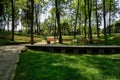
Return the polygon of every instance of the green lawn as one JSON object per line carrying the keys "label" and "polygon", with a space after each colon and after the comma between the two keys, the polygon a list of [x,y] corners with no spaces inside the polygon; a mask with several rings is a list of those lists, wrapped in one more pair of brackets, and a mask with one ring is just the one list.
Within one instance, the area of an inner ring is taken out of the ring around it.
{"label": "green lawn", "polygon": [[[11,44],[12,42],[11,43],[12,33],[11,32],[5,31],[0,31],[0,44],[4,44],[2,45],[7,44]],[[15,32],[14,39],[15,42],[30,42],[30,38],[31,40],[30,35],[31,34],[21,34],[17,32]],[[34,42],[41,42],[42,40],[42,38],[40,36],[34,35]]]}
{"label": "green lawn", "polygon": [[[97,37],[94,33],[93,35],[93,43],[95,44],[90,44],[88,41],[88,37],[87,39],[86,37],[87,41],[83,42],[85,41],[81,39],[83,39],[83,38],[82,34],[81,36],[77,36],[77,39],[80,39],[82,41],[77,42],[73,42],[73,40],[69,41],[63,41],[63,44],[70,45],[104,45],[104,36],[102,33],[101,36],[102,37],[98,38]],[[118,33],[114,33],[116,34],[108,35],[107,36],[107,45],[112,45],[110,46],[115,45],[116,45],[120,46],[120,34]],[[74,39],[74,37],[72,36],[63,36],[63,39],[68,39],[66,38],[70,39]],[[95,39],[99,39],[101,41],[95,41]]]}
{"label": "green lawn", "polygon": [[[62,36],[63,40],[63,44],[70,45],[104,45],[104,38],[103,34],[99,34],[102,36],[99,38],[97,38],[96,34],[93,34],[93,40],[94,44],[89,44],[88,39],[87,37],[86,39],[87,41],[82,40],[84,39],[84,36],[82,35],[77,35],[76,37],[76,41],[74,41],[74,36],[63,36],[65,35]],[[2,45],[7,44],[11,44],[12,42],[11,41],[11,37],[12,33],[7,31],[0,31],[0,44],[4,44]],[[30,34],[24,34],[17,32],[15,32],[14,41],[17,42],[22,42],[20,43],[25,42],[30,42],[31,41]],[[108,41],[108,45],[120,45],[120,34],[118,33],[114,33],[116,34],[108,35],[107,34]],[[42,36],[34,34],[34,42],[42,42],[40,41],[44,40],[45,36]],[[94,40],[96,39],[97,39],[101,40],[96,42]],[[54,37],[52,36],[47,36],[50,37]],[[78,38],[78,43],[77,41]],[[57,42],[56,44],[58,44]]]}
{"label": "green lawn", "polygon": [[16,80],[120,80],[120,54],[106,55],[99,55],[83,54],[79,55],[77,54],[73,54],[55,53],[45,52],[39,51],[27,50],[21,54],[20,62],[18,65],[16,74],[15,79]]}

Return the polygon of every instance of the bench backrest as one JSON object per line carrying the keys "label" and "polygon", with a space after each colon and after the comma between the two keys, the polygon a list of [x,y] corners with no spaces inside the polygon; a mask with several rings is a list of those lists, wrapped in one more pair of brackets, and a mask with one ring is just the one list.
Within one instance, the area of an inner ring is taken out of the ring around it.
{"label": "bench backrest", "polygon": [[56,39],[54,38],[48,38],[47,41],[56,41]]}

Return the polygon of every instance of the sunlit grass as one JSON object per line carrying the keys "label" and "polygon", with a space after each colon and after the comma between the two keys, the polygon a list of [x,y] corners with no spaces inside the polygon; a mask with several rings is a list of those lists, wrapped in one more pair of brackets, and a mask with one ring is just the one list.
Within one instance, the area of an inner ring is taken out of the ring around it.
{"label": "sunlit grass", "polygon": [[[97,34],[93,34],[93,42],[95,43],[93,44],[89,44],[88,39],[88,35],[86,39],[88,40],[86,41],[82,40],[84,39],[84,35],[77,35],[76,38],[78,41],[74,42],[74,36],[72,35],[68,36],[70,35],[66,36],[64,35],[62,36],[63,40],[63,44],[70,45],[104,45],[104,35],[102,34],[99,35],[102,37],[98,38],[97,38]],[[6,31],[1,31],[0,34],[0,44],[11,44],[11,40],[12,36],[10,35],[13,33]],[[21,33],[17,32],[15,32],[15,39],[14,37],[16,43],[17,42],[22,42],[20,43],[24,42],[28,42],[27,43],[31,41],[31,39],[30,34]],[[119,37],[120,39],[119,33],[114,33],[116,34],[108,35],[107,34],[108,42],[107,40],[108,44],[109,45],[120,45],[120,41]],[[44,36],[42,36],[34,34],[34,42],[41,42],[43,39],[45,42]],[[100,39],[100,41],[96,42],[94,40],[95,39]],[[54,36],[50,36],[48,37],[52,37]],[[82,41],[79,41],[80,40]]]}
{"label": "sunlit grass", "polygon": [[[16,75],[15,80],[119,80],[120,78],[120,62],[119,57],[120,59],[120,54],[108,55],[96,55],[84,54],[80,55],[76,54],[72,54],[56,53],[52,53],[39,51],[27,50],[27,51],[22,53],[21,56],[20,60],[21,60],[19,64],[18,63],[17,71]],[[119,60],[117,60],[113,58],[117,58]]]}
{"label": "sunlit grass", "polygon": [[[12,42],[11,43],[12,33],[8,31],[0,31],[0,44],[4,44],[2,45],[7,44],[11,44]],[[23,34],[16,32],[15,31],[14,40],[16,42],[30,42],[31,39],[30,34]],[[38,35],[34,35],[34,42],[41,42],[42,38],[39,36]]]}
{"label": "sunlit grass", "polygon": [[[82,41],[77,42],[73,42],[73,40],[71,41],[65,41],[67,42],[63,41],[63,44],[74,45],[104,45],[104,35],[102,34],[100,34],[100,38],[97,38],[97,35],[95,34],[93,34],[93,44],[90,44],[89,41],[85,42],[83,42],[85,41],[80,39],[83,39],[83,37],[82,36],[84,35],[81,35],[77,36],[77,39],[79,39]],[[120,45],[120,37],[118,33],[114,33],[116,34],[108,35],[107,36],[107,45],[112,45],[110,46],[115,45]],[[75,37],[70,36],[71,37],[69,38],[69,36],[65,36],[66,37],[69,39],[75,39],[73,38]],[[95,41],[95,39],[98,39],[101,41]],[[114,38],[117,36],[117,39]],[[89,39],[87,38],[86,38],[87,40]]]}
{"label": "sunlit grass", "polygon": [[[31,38],[30,36],[21,36],[15,35],[15,42],[30,42]],[[36,42],[40,42],[41,40],[41,38],[39,38],[35,37],[34,40]]]}

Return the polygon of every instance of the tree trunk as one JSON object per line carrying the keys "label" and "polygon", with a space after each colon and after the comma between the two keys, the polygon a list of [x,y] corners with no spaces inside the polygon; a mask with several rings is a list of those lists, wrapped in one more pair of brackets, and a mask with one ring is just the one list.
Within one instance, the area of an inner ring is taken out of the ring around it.
{"label": "tree trunk", "polygon": [[56,36],[57,31],[56,22],[56,16],[54,16],[55,26],[54,38],[56,38],[57,34]]}
{"label": "tree trunk", "polygon": [[58,26],[58,31],[59,39],[59,43],[63,44],[62,43],[62,35],[60,22],[60,0],[55,0],[56,13],[56,17]]}
{"label": "tree trunk", "polygon": [[107,45],[107,39],[106,26],[106,12],[105,5],[106,7],[105,3],[105,0],[103,0],[103,14],[104,26],[104,37],[105,39],[104,44]]}
{"label": "tree trunk", "polygon": [[85,17],[84,21],[85,19],[84,24],[84,38],[86,38],[86,33],[87,35],[86,31],[87,19],[86,6],[87,8],[87,2],[88,1],[84,0],[85,6],[84,4],[85,8]]}
{"label": "tree trunk", "polygon": [[99,29],[98,20],[98,14],[97,9],[98,11],[97,2],[96,0],[95,2],[96,10],[95,14],[96,12],[96,21],[97,33],[97,37],[99,38],[100,37],[99,33]]}
{"label": "tree trunk", "polygon": [[77,9],[75,22],[74,31],[74,40],[76,37],[76,29],[78,17],[79,5],[79,0],[78,1]]}
{"label": "tree trunk", "polygon": [[14,0],[11,0],[12,4],[12,37],[11,41],[14,42],[14,28],[15,24],[14,26],[15,16],[15,8],[14,10],[15,6],[14,2],[15,4]]}
{"label": "tree trunk", "polygon": [[110,13],[109,11],[109,24],[108,28],[109,32],[109,35],[111,35],[111,11],[112,5],[111,4],[111,0],[110,0],[109,9]]}
{"label": "tree trunk", "polygon": [[78,32],[79,30],[79,35],[83,34],[82,33],[81,29],[80,28],[82,23],[81,19],[82,21],[81,17],[82,18],[80,13],[79,20],[79,28]]}
{"label": "tree trunk", "polygon": [[31,0],[31,44],[34,44],[33,31],[34,19],[34,0]]}
{"label": "tree trunk", "polygon": [[9,15],[8,18],[7,25],[7,29],[9,32]]}
{"label": "tree trunk", "polygon": [[38,9],[39,5],[36,5],[35,9],[36,19],[36,28],[37,36],[39,33],[39,28],[38,15],[39,14]]}
{"label": "tree trunk", "polygon": [[92,7],[92,0],[89,1],[89,0],[88,1],[88,10],[89,22],[89,35],[88,33],[89,43],[92,44],[93,44],[92,35],[91,23],[91,19]]}

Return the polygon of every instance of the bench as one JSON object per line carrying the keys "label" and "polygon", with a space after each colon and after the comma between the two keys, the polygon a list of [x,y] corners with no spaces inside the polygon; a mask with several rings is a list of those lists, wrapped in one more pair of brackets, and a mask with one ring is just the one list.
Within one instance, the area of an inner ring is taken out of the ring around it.
{"label": "bench", "polygon": [[50,44],[52,42],[56,43],[56,39],[54,38],[47,38],[47,44]]}

